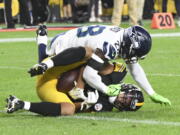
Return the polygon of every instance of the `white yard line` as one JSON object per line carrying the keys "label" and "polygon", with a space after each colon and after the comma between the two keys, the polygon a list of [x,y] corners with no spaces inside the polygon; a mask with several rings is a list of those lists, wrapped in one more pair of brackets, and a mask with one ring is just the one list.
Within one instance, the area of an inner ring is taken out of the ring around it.
{"label": "white yard line", "polygon": [[151,34],[152,37],[179,37],[180,35],[180,33],[158,33],[154,34]]}
{"label": "white yard line", "polygon": [[29,69],[29,67],[25,68],[27,67],[23,67],[11,66],[0,66],[0,69],[12,69],[21,70],[25,70]]}
{"label": "white yard line", "polygon": [[[180,126],[180,122],[165,121],[151,120],[138,120],[134,119],[122,118],[106,117],[94,116],[79,116],[75,115],[73,116],[61,116],[56,118],[59,119],[73,119],[88,120],[92,120],[97,121],[97,120],[113,122],[121,122],[139,124],[155,125],[168,126],[178,126],[178,127]],[[21,112],[16,115],[20,115],[18,114],[26,115],[36,115],[38,114],[27,112]],[[5,110],[0,110],[0,113],[6,113]]]}
{"label": "white yard line", "polygon": [[[15,42],[35,42],[36,40],[36,38],[1,38],[0,41],[0,43],[4,43]],[[180,33],[158,33],[156,34],[151,34],[152,37],[180,37]],[[54,37],[49,37],[49,41],[50,40]]]}
{"label": "white yard line", "polygon": [[[0,43],[5,43],[18,42],[36,42],[36,38],[2,38],[1,40],[0,38]],[[52,38],[53,37],[49,37],[48,40],[51,40]]]}
{"label": "white yard line", "polygon": [[[155,125],[160,125],[175,126],[180,126],[180,122],[163,121],[151,120],[138,120],[134,119],[122,118],[117,118],[107,117],[91,116],[75,116],[77,115],[73,116],[63,117],[64,118],[79,119],[88,120],[96,120],[109,121],[113,122],[113,121],[117,122],[121,122],[134,123],[144,124]],[[60,118],[62,117],[57,117]]]}

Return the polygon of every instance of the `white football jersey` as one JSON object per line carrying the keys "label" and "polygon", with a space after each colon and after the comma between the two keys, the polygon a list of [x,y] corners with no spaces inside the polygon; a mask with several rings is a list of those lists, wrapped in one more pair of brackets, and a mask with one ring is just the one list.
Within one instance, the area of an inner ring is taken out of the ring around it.
{"label": "white football jersey", "polygon": [[89,26],[85,26],[73,29],[66,32],[60,34],[53,38],[50,44],[47,48],[46,53],[50,56],[55,55],[63,51],[68,48],[82,46],[87,46],[91,47],[94,51],[98,48],[102,50],[104,54],[107,59],[114,59],[118,56],[121,43],[123,39],[123,35],[124,29],[120,28],[116,26],[98,25],[93,25]]}

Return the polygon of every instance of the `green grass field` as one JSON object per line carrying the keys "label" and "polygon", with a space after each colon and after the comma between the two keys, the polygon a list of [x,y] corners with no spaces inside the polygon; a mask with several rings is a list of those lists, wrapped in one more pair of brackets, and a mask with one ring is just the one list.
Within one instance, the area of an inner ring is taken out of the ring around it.
{"label": "green grass field", "polygon": [[[37,48],[35,41],[27,42],[1,42],[1,40],[7,38],[11,41],[15,38],[30,38],[35,37],[35,32],[1,32],[0,35],[0,135],[42,135],[46,134],[51,135],[88,135],[86,134],[95,135],[179,135],[180,131],[180,78],[180,37],[153,37],[153,45],[152,50],[146,59],[140,62],[147,74],[148,78],[156,92],[170,99],[172,103],[172,107],[153,103],[145,93],[145,104],[138,112],[119,112],[93,113],[83,113],[68,117],[44,117],[23,111],[19,111],[12,114],[6,114],[4,110],[6,97],[11,94],[16,96],[24,100],[36,102],[36,101],[40,101],[36,95],[35,86],[36,78],[31,78],[26,71],[37,62]],[[144,26],[152,33],[170,33],[179,32],[180,28],[172,30],[151,30],[148,25]],[[49,36],[51,37],[63,31],[49,31]],[[134,82],[128,74],[124,82],[129,82],[134,83]]]}

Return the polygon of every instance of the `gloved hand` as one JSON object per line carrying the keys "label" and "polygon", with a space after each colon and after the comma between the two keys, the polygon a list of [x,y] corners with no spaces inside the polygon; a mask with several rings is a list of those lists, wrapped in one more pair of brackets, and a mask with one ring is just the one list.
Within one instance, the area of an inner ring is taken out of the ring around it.
{"label": "gloved hand", "polygon": [[31,77],[42,74],[47,70],[47,65],[43,63],[39,63],[41,64],[37,64],[35,65],[31,68],[30,69],[28,72],[29,73]]}
{"label": "gloved hand", "polygon": [[75,100],[79,99],[86,100],[87,98],[84,94],[84,89],[79,88],[75,87],[67,93]]}
{"label": "gloved hand", "polygon": [[84,102],[81,103],[81,107],[80,110],[86,110],[90,108],[90,107],[98,101],[99,95],[97,90],[94,91],[96,92],[88,92],[87,95],[86,100],[85,98]]}
{"label": "gloved hand", "polygon": [[121,89],[121,85],[119,84],[111,84],[113,85],[109,85],[108,88],[107,93],[105,93],[109,96],[116,96],[120,93]]}
{"label": "gloved hand", "polygon": [[154,93],[154,94],[150,96],[150,97],[153,102],[167,105],[171,105],[171,101],[169,99],[165,98],[162,96],[156,93]]}

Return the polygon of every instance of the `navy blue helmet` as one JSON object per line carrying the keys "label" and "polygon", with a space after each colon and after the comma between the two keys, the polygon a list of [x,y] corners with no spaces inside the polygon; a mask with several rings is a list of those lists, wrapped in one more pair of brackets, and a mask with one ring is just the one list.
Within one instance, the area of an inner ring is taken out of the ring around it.
{"label": "navy blue helmet", "polygon": [[133,26],[124,30],[123,39],[122,46],[121,44],[120,51],[120,57],[124,59],[129,59],[133,57],[140,58],[142,58],[146,56],[149,52],[151,50],[152,42],[150,34],[143,28],[139,26]]}

